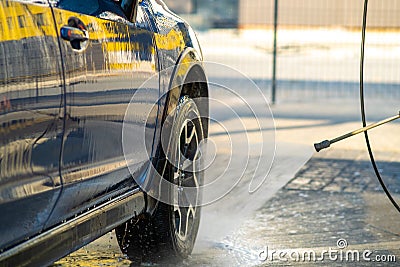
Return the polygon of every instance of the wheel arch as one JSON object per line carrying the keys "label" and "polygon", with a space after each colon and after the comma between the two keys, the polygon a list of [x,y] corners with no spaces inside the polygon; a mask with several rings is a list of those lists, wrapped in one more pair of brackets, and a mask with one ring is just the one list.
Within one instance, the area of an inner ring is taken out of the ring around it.
{"label": "wheel arch", "polygon": [[[194,100],[200,113],[204,139],[208,137],[209,117],[209,101],[208,103],[209,92],[208,83],[202,60],[198,53],[192,48],[186,48],[181,54],[181,55],[174,66],[167,86],[160,99],[162,109],[160,110],[158,130],[157,130],[154,147],[156,148],[152,161],[155,168],[152,168],[149,174],[148,179],[152,177],[159,161],[159,159],[163,157],[162,152],[158,148],[161,141],[161,130],[165,121],[169,114],[174,111],[178,104],[180,97],[186,95]],[[159,202],[154,200],[153,198],[146,194],[146,209],[147,213],[152,214],[157,207]]]}
{"label": "wheel arch", "polygon": [[189,47],[182,52],[175,65],[168,85],[164,93],[165,97],[165,102],[161,123],[162,124],[167,116],[175,109],[181,96],[187,95],[195,101],[201,114],[203,127],[205,136],[208,137],[208,129],[209,105],[207,100],[209,96],[209,92],[208,83],[202,60],[200,56],[195,49]]}

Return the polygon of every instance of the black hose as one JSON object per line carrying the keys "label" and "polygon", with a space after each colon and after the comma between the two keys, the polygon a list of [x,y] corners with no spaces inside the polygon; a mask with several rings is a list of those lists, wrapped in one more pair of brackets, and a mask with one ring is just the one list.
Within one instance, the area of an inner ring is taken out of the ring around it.
{"label": "black hose", "polygon": [[[364,0],[363,22],[362,29],[362,42],[361,47],[360,70],[360,93],[361,111],[363,127],[366,127],[367,123],[366,124],[364,93],[364,69],[365,47],[365,37],[367,22],[368,4],[368,0]],[[400,212],[400,207],[394,199],[389,191],[386,186],[380,174],[376,163],[374,157],[369,140],[368,131],[364,132],[367,147],[371,162],[376,175],[385,193],[395,208]]]}

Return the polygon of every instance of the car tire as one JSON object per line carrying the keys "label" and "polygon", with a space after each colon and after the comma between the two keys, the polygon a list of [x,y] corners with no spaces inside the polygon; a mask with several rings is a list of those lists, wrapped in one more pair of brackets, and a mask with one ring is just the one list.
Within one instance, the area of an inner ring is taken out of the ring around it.
{"label": "car tire", "polygon": [[[172,201],[168,203],[158,201],[157,206],[152,214],[142,214],[115,229],[117,239],[123,253],[127,255],[129,259],[135,263],[176,263],[183,260],[192,252],[199,226],[200,218],[200,208],[201,192],[200,188],[203,182],[203,172],[200,168],[202,164],[198,148],[199,144],[204,138],[204,134],[199,111],[194,101],[186,95],[179,99],[170,136],[170,145],[172,153],[163,153],[166,149],[158,148],[165,159],[159,161],[156,165],[162,165],[156,168],[163,178],[177,186],[178,190],[169,190],[168,194]],[[181,186],[195,188],[196,195],[187,197],[184,192],[180,191]],[[189,159],[193,163],[191,167],[183,167],[182,161]]]}

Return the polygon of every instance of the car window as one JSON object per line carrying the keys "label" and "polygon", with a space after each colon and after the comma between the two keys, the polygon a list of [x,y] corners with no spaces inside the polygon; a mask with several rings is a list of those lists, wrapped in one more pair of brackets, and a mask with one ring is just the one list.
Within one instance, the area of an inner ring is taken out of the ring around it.
{"label": "car window", "polygon": [[91,15],[94,15],[98,10],[100,6],[99,5],[98,0],[87,0],[83,1],[77,0],[60,0],[56,5],[57,7],[75,12]]}
{"label": "car window", "polygon": [[120,0],[120,4],[125,14],[130,21],[133,22],[135,18],[135,9],[137,0]]}
{"label": "car window", "polygon": [[78,13],[101,17],[106,13],[111,13],[123,18],[128,19],[120,5],[120,1],[112,0],[52,0],[51,3],[58,8],[64,9]]}

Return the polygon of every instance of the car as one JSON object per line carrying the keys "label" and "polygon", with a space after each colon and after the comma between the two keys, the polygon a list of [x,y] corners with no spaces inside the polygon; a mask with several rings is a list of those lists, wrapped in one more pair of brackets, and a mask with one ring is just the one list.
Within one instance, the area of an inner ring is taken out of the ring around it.
{"label": "car", "polygon": [[[201,185],[205,174],[199,167],[202,161],[199,144],[208,137],[208,88],[201,48],[193,30],[186,22],[170,11],[161,0],[0,0],[0,266],[39,266],[48,265],[114,229],[122,251],[135,263],[148,262],[179,261],[187,257],[193,249],[200,221]],[[181,188],[191,188],[192,197],[187,197]],[[188,168],[182,168],[182,160],[193,162]]]}

